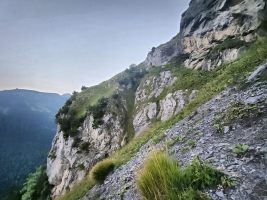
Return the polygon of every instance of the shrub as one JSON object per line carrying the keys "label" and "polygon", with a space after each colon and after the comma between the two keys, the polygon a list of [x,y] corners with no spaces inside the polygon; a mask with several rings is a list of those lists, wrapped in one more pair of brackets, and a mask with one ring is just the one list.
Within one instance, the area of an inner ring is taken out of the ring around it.
{"label": "shrub", "polygon": [[21,200],[39,200],[37,199],[44,200],[49,200],[50,198],[51,187],[48,182],[48,178],[46,174],[45,168],[41,166],[42,167],[37,168],[36,172],[33,173],[29,175],[26,181],[23,185],[23,187],[21,191],[21,196],[22,194]]}
{"label": "shrub", "polygon": [[97,128],[104,123],[102,119],[106,111],[106,108],[108,104],[108,98],[102,97],[104,98],[101,98],[95,106],[93,106],[89,107],[89,113],[91,113],[92,114],[94,119],[93,124],[93,128],[95,129]]}
{"label": "shrub", "polygon": [[89,88],[85,86],[82,86],[81,89],[83,91]]}
{"label": "shrub", "polygon": [[85,169],[84,163],[83,165],[82,163],[78,165],[78,169],[81,171]]}
{"label": "shrub", "polygon": [[83,151],[87,152],[89,148],[89,144],[90,146],[89,142],[85,142],[81,143],[79,147],[81,151]]}
{"label": "shrub", "polygon": [[195,158],[192,162],[184,171],[184,179],[190,182],[190,187],[195,188],[193,189],[201,190],[207,188],[213,187],[219,185],[221,182],[222,177],[226,176],[221,172],[213,168],[206,164],[198,158]]}
{"label": "shrub", "polygon": [[143,169],[141,170],[137,179],[137,183],[143,197],[148,200],[152,199],[159,200],[183,200],[208,199],[200,191],[200,190],[216,186],[221,183],[221,178],[224,174],[210,167],[202,162],[197,158],[186,169],[182,170],[176,162],[170,158],[166,153],[161,152],[157,152],[152,154],[150,158],[146,161]]}
{"label": "shrub", "polygon": [[74,140],[72,144],[72,147],[75,148],[79,147],[80,142],[81,144],[81,139],[77,137],[74,137]]}
{"label": "shrub", "polygon": [[222,124],[218,122],[219,123],[215,123],[214,125],[214,129],[215,128],[217,133],[223,134],[224,132],[224,128],[223,124]]}
{"label": "shrub", "polygon": [[101,161],[96,164],[92,169],[91,171],[91,175],[94,181],[101,184],[102,183],[103,183],[105,179],[108,175],[108,174],[114,170],[115,166],[114,162],[110,159],[106,159],[106,160]]}
{"label": "shrub", "polygon": [[48,157],[53,160],[56,158],[56,153],[54,149],[53,151],[49,153]]}

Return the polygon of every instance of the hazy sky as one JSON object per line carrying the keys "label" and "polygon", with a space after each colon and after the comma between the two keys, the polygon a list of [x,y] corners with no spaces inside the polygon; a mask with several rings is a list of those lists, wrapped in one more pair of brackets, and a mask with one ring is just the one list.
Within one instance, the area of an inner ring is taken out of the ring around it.
{"label": "hazy sky", "polygon": [[24,88],[45,91],[63,93],[79,90],[82,85],[91,86],[107,79],[120,72],[133,63],[137,64],[143,61],[151,48],[167,41],[177,34],[179,30],[180,15],[187,7],[190,0],[0,0],[0,89]]}

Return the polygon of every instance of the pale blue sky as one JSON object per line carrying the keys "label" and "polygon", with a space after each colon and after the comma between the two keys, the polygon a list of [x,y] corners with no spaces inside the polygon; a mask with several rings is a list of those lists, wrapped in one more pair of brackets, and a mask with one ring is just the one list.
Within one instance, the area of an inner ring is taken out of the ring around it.
{"label": "pale blue sky", "polygon": [[79,90],[82,85],[91,86],[107,79],[120,72],[133,63],[137,64],[143,61],[151,48],[167,41],[178,33],[181,13],[188,7],[189,0],[0,0],[0,90],[16,88],[22,88],[53,92],[64,93]]}

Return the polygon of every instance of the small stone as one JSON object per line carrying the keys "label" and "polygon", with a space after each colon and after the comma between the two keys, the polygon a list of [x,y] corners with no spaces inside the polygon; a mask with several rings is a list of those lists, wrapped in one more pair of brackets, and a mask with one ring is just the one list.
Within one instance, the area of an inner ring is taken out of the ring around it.
{"label": "small stone", "polygon": [[228,133],[230,131],[230,127],[228,126],[224,126],[224,134]]}
{"label": "small stone", "polygon": [[222,191],[218,191],[217,193],[216,191],[216,195],[219,197],[224,198],[224,195]]}

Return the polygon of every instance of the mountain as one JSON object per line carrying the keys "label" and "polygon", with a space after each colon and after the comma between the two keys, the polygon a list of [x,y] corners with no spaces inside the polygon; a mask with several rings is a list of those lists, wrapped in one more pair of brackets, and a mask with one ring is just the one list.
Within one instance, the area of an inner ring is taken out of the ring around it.
{"label": "mountain", "polygon": [[[58,112],[56,116],[59,127],[47,159],[47,169],[48,181],[53,187],[51,197],[64,200],[117,199],[131,200],[148,199],[208,199],[208,195],[212,199],[265,199],[266,195],[266,144],[262,141],[266,140],[266,106],[267,98],[266,93],[267,25],[266,0],[191,0],[188,10],[183,13],[179,33],[168,42],[152,49],[145,61],[138,65],[133,65],[123,72],[96,86],[83,89],[80,93],[75,93]],[[155,157],[149,153],[157,151]],[[164,155],[159,151],[165,151]]]}
{"label": "mountain", "polygon": [[69,95],[62,96],[57,94],[49,93],[44,93],[28,90],[17,89],[13,90],[0,91],[0,135],[1,139],[0,146],[0,194],[1,196],[12,188],[19,186],[30,172],[34,171],[36,167],[44,163],[47,153],[49,149],[56,130],[55,115],[58,110],[65,102],[69,97]]}

